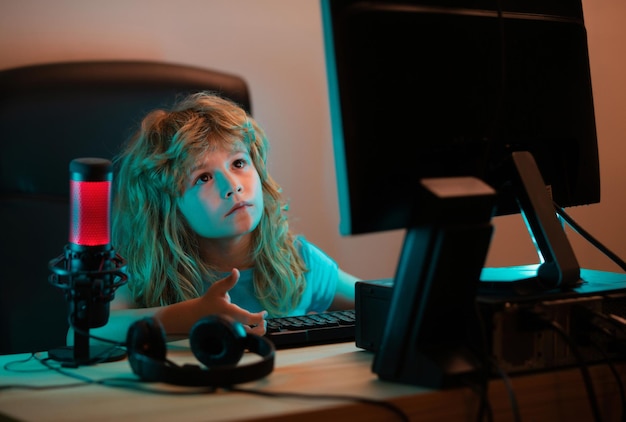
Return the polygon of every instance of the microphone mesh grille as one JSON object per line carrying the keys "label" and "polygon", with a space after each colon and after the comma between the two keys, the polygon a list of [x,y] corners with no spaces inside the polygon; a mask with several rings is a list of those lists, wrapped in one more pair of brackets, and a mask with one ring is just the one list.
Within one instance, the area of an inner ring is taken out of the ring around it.
{"label": "microphone mesh grille", "polygon": [[101,181],[91,182],[70,180],[70,243],[86,246],[93,246],[106,245],[110,243],[110,211],[111,181]]}

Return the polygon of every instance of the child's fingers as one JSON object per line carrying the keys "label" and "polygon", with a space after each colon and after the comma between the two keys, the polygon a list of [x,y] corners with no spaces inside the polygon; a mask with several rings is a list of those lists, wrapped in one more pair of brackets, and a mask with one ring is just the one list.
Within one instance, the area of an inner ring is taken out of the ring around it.
{"label": "child's fingers", "polygon": [[224,295],[228,293],[235,285],[239,279],[240,275],[239,270],[233,269],[231,273],[226,277],[215,282],[211,288],[212,291]]}

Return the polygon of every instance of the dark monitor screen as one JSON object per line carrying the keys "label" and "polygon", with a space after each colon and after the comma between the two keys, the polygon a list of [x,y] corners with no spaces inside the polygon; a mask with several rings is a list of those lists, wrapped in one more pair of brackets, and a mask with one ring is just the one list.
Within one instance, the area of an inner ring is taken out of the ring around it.
{"label": "dark monitor screen", "polygon": [[[491,216],[520,212],[525,217],[543,259],[536,276],[514,283],[515,291],[541,295],[548,291],[572,289],[580,284],[580,268],[554,210],[564,207],[594,203],[600,200],[599,165],[586,33],[580,0],[503,1],[495,0],[401,0],[395,1],[321,0],[332,125],[340,209],[340,233],[350,235],[406,228],[406,235],[398,263],[385,331],[372,368],[383,379],[440,387],[472,363],[467,350],[466,322],[482,283],[480,278],[492,231]],[[470,178],[489,186],[490,195],[460,181]],[[435,187],[434,195],[424,195],[424,187]],[[457,197],[445,192],[461,192]]]}
{"label": "dark monitor screen", "polygon": [[563,207],[599,202],[600,195],[599,166],[586,34],[580,1],[526,1],[524,8],[497,10],[497,1],[331,1],[323,2],[325,40],[333,134],[340,201],[340,230],[342,234],[366,233],[407,227],[420,206],[414,195],[418,180],[429,177],[476,176],[498,191],[497,215],[520,212],[511,188],[507,161],[512,151],[530,151],[555,202]]}

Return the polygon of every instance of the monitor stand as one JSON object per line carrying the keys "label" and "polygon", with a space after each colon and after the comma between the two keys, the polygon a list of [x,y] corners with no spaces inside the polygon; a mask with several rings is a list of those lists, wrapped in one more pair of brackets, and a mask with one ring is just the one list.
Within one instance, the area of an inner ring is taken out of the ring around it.
{"label": "monitor stand", "polygon": [[[561,223],[557,217],[556,210],[533,156],[528,151],[512,152],[511,161],[512,180],[520,210],[541,261],[531,275],[528,270],[519,271],[509,268],[503,268],[501,272],[496,268],[491,268],[484,272],[478,291],[479,295],[505,298],[518,297],[537,297],[548,293],[552,295],[572,291],[582,285],[581,272],[579,264]],[[516,278],[510,277],[517,272],[520,276]],[[503,275],[502,279],[498,279],[498,274]]]}
{"label": "monitor stand", "polygon": [[[467,192],[455,198],[440,197],[435,191],[435,200],[421,205],[432,213],[427,223],[408,228],[396,274],[388,316],[380,347],[374,359],[373,370],[381,379],[429,387],[440,388],[455,385],[480,373],[479,369],[484,363],[468,347],[467,332],[476,322],[476,296],[484,290],[480,278],[492,236],[491,211],[487,205],[492,203],[489,195],[477,196]],[[550,290],[570,290],[581,284],[579,266],[570,244],[556,216],[555,209],[535,161],[530,152],[513,152],[511,159],[512,180],[522,213],[528,224],[539,251],[544,260],[533,277],[523,280],[501,284],[514,289],[517,294],[540,295]]]}
{"label": "monitor stand", "polygon": [[545,291],[556,288],[567,290],[581,285],[580,268],[574,252],[562,226],[558,219],[552,199],[546,189],[544,181],[533,157],[528,151],[512,152],[512,161],[518,184],[516,191],[522,215],[526,222],[534,242],[543,261],[540,265],[535,280],[531,279],[521,287],[525,287],[533,291]]}
{"label": "monitor stand", "polygon": [[373,371],[383,380],[436,388],[455,385],[468,376],[474,375],[479,364],[467,348],[465,328],[469,316],[475,314],[474,305],[479,278],[485,261],[493,230],[491,217],[496,194],[489,186],[478,193],[460,186],[455,178],[441,179],[450,186],[442,190],[459,193],[454,196],[442,196],[438,191],[429,197],[431,201],[422,201],[422,209],[428,209],[432,214],[427,223],[414,226],[407,230],[395,277],[389,310],[380,345],[373,362]]}

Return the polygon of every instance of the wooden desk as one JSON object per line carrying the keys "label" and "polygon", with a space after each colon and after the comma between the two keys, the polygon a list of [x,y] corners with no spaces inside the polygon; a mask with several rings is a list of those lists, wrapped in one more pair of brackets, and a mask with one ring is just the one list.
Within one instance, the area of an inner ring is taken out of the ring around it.
{"label": "wooden desk", "polygon": [[[166,394],[88,384],[73,387],[40,390],[10,389],[0,390],[0,421],[150,421],[289,421],[389,421],[400,420],[392,412],[381,407],[344,400],[324,400],[260,396],[219,390],[215,393],[179,394],[191,390],[159,383],[142,384],[141,389],[172,393]],[[371,371],[372,354],[358,349],[351,343],[278,351],[274,373],[264,379],[240,386],[270,392],[295,392],[307,394],[333,394],[350,395],[389,401],[402,408],[412,421],[468,421],[476,419],[478,396],[468,388],[434,391],[422,388],[380,381]],[[591,412],[579,369],[567,369],[553,372],[513,377],[512,382],[523,421],[570,421],[591,420]],[[21,384],[44,386],[76,384],[77,380],[46,370],[35,359],[23,364],[17,361],[30,355],[0,355],[0,385]],[[618,421],[622,412],[616,380],[607,366],[598,365],[590,368],[600,408],[604,421]],[[127,360],[83,367],[67,370],[94,379],[124,378],[135,379]],[[490,383],[490,399],[495,422],[514,420],[507,390],[502,381],[495,380]],[[184,340],[173,345],[167,357],[178,363],[195,361]],[[622,379],[626,379],[626,364],[616,365]],[[252,354],[245,359],[258,358]]]}

